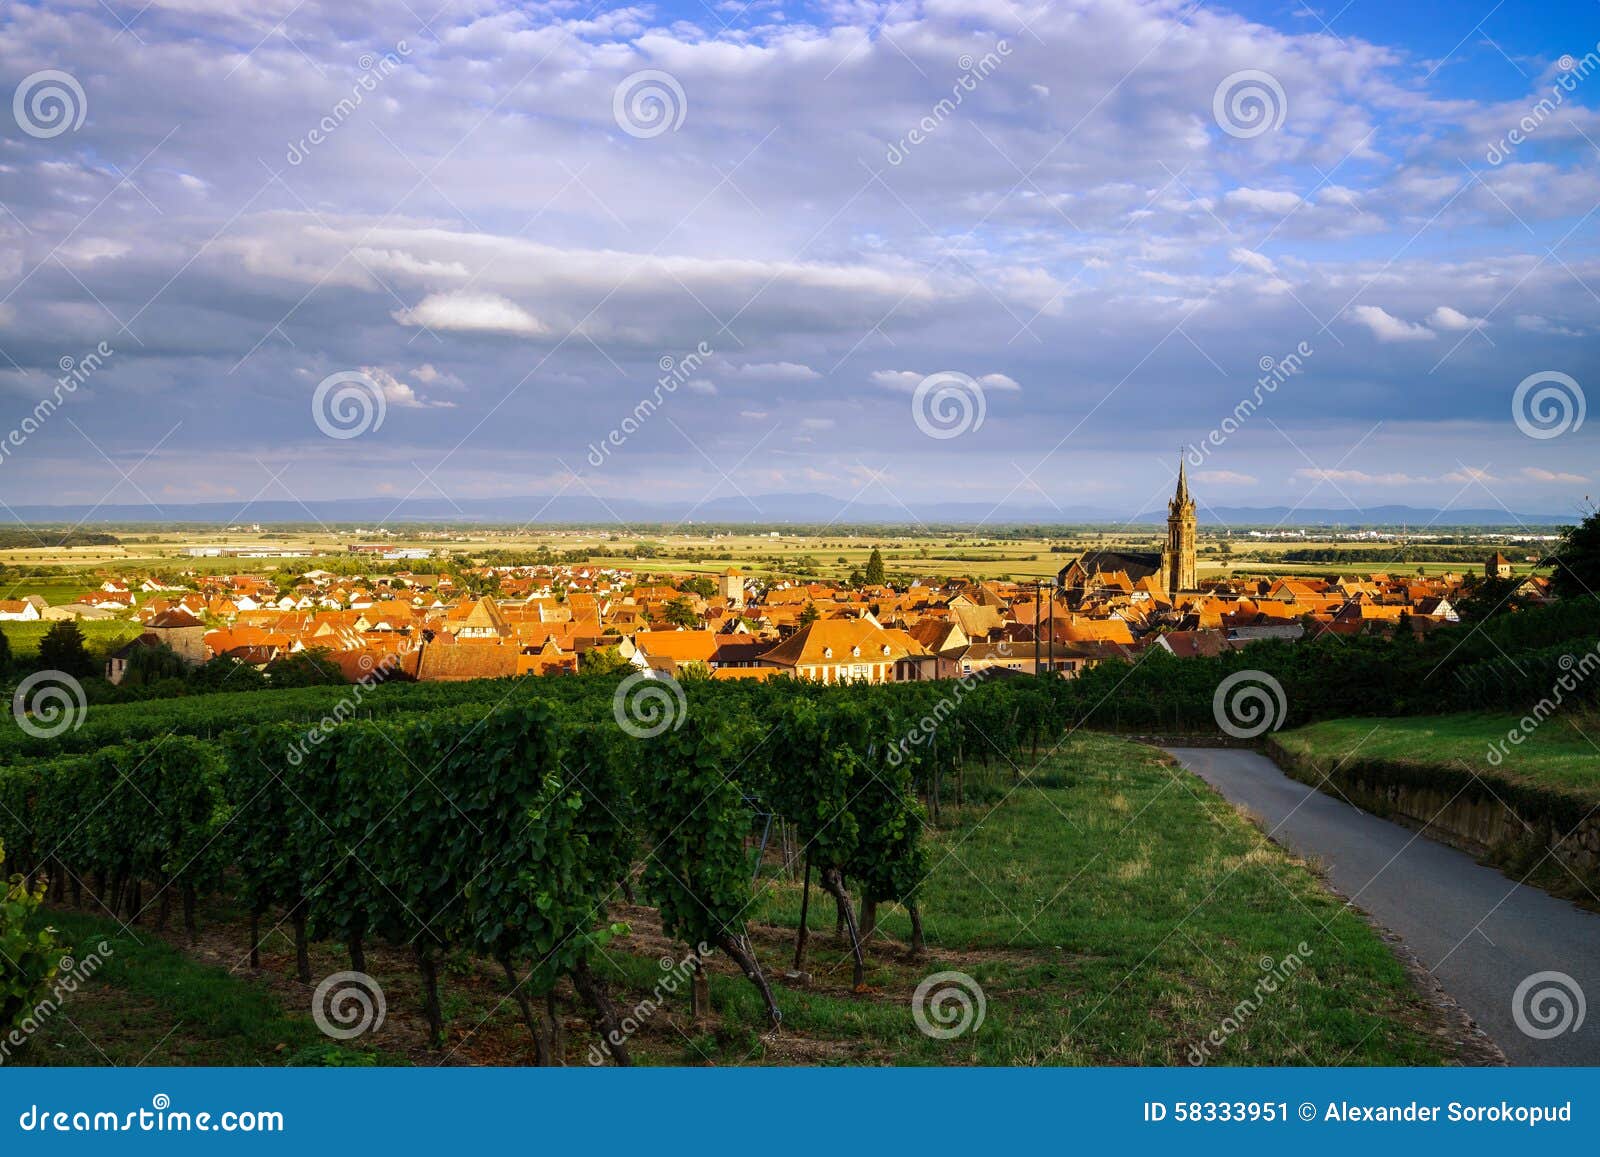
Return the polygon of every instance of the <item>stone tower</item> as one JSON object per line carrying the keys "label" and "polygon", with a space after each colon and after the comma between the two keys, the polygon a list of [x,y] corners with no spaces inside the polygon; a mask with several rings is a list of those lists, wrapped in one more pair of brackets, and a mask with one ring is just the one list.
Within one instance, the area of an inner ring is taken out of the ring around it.
{"label": "stone tower", "polygon": [[735,568],[729,568],[720,576],[719,587],[720,594],[728,605],[735,608],[743,608],[745,604],[744,577]]}
{"label": "stone tower", "polygon": [[1195,504],[1188,490],[1184,460],[1180,459],[1180,473],[1175,494],[1169,505],[1167,540],[1162,559],[1162,577],[1169,594],[1197,590],[1196,534]]}

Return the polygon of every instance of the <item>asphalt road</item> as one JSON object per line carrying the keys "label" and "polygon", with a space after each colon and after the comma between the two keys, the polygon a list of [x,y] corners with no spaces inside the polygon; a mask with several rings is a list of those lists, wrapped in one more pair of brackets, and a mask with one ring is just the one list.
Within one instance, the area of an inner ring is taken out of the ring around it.
{"label": "asphalt road", "polygon": [[[1518,986],[1535,973],[1564,973],[1589,997],[1600,1000],[1600,917],[1475,862],[1470,856],[1287,777],[1271,760],[1253,751],[1216,748],[1172,748],[1170,753],[1229,799],[1261,817],[1273,838],[1303,857],[1318,859],[1335,887],[1403,939],[1454,998],[1516,1065],[1600,1065],[1600,1008],[1587,1010],[1581,1025],[1541,1040],[1521,1030],[1512,1009]],[[1551,1001],[1524,1000],[1553,1014],[1543,1022],[1524,1016],[1533,1029],[1548,1032],[1564,1018],[1561,1008]],[[1541,980],[1529,986],[1528,995],[1555,987],[1572,992],[1565,980]]]}

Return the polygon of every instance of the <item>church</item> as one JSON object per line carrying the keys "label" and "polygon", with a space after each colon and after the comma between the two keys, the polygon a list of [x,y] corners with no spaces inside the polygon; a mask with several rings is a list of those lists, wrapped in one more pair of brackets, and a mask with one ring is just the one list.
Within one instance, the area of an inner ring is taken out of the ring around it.
{"label": "church", "polygon": [[1085,552],[1058,573],[1058,584],[1073,604],[1087,592],[1101,585],[1104,578],[1117,573],[1125,574],[1132,585],[1150,577],[1160,590],[1170,596],[1197,590],[1196,533],[1195,503],[1188,490],[1185,463],[1180,458],[1180,470],[1175,494],[1168,504],[1167,535],[1164,549],[1160,553],[1111,549]]}

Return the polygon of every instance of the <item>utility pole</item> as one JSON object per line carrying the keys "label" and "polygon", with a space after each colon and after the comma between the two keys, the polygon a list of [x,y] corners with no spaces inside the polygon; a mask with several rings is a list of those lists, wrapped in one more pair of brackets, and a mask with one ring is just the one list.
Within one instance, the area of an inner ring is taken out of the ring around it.
{"label": "utility pole", "polygon": [[1043,580],[1035,580],[1035,619],[1034,623],[1035,645],[1035,661],[1034,674],[1038,675],[1040,670],[1039,663],[1040,658],[1039,633],[1041,612],[1040,597]]}

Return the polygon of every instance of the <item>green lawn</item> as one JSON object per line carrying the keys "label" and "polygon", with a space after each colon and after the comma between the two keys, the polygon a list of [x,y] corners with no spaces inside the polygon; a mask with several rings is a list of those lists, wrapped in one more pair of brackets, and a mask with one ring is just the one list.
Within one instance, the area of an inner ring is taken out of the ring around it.
{"label": "green lawn", "polygon": [[[711,960],[712,1016],[692,1021],[686,985],[643,1016],[629,1047],[645,1064],[1187,1064],[1193,1047],[1217,1031],[1210,1064],[1438,1064],[1458,1059],[1397,959],[1368,925],[1224,800],[1151,747],[1080,734],[1019,785],[1008,767],[975,777],[965,806],[945,809],[922,899],[929,951],[919,959],[908,952],[909,923],[899,908],[881,910],[879,936],[869,946],[866,991],[854,992],[846,946],[835,934],[832,902],[813,891],[808,979],[787,979],[800,900],[799,883],[772,874],[751,906],[752,940],[785,1017],[782,1032],[765,1037],[754,989],[720,954]],[[101,1063],[100,1050],[122,1064],[283,1063],[291,1057],[325,1059],[308,1015],[310,991],[292,977],[292,949],[280,932],[267,943],[259,973],[242,966],[246,939],[239,913],[221,904],[202,914],[201,948],[180,952],[143,924],[144,949],[118,941],[115,962],[68,1002],[35,1051],[34,1062]],[[388,996],[382,1031],[354,1042],[382,1063],[524,1064],[531,1056],[527,1033],[492,966],[452,960],[443,982],[448,1048],[433,1054],[423,1042],[416,977],[407,953],[373,945],[368,965]],[[612,913],[633,930],[606,949],[601,964],[624,1016],[644,1005],[683,948],[663,939],[653,910],[629,907]],[[930,1039],[913,1022],[910,999],[920,980],[939,970],[965,972],[982,987],[987,1010],[982,1026],[951,1040]],[[583,1008],[563,985],[567,1061],[583,1065],[594,1041]],[[77,941],[120,932],[109,921],[58,909],[55,921]],[[317,978],[349,966],[336,945],[316,945],[312,963]]]}
{"label": "green lawn", "polygon": [[[1481,774],[1491,772],[1511,780],[1571,793],[1600,803],[1600,717],[1571,714],[1553,716],[1531,729],[1522,728],[1522,717],[1508,714],[1460,714],[1446,716],[1334,720],[1277,735],[1275,739],[1293,754],[1313,756],[1320,764],[1335,764],[1348,757],[1440,766],[1464,767]],[[1520,745],[1506,741],[1512,731],[1527,735]],[[1500,758],[1498,765],[1490,761],[1491,748]]]}

